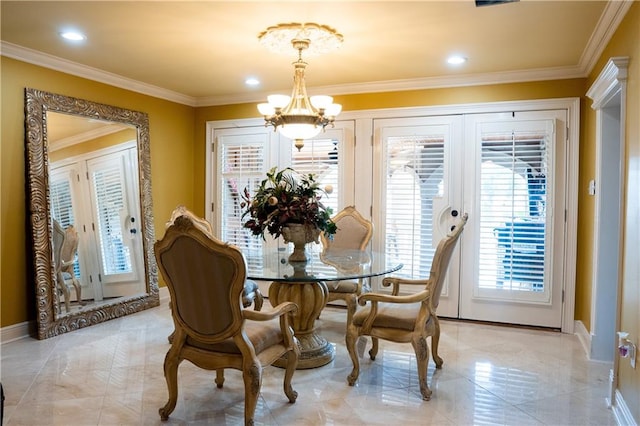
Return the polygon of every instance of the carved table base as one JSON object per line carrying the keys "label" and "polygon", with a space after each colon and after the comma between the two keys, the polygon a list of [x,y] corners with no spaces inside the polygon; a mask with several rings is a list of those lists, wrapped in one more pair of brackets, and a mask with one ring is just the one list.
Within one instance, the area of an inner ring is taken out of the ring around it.
{"label": "carved table base", "polygon": [[[269,289],[269,300],[275,306],[288,300],[299,305],[296,313],[292,314],[291,323],[301,351],[298,363],[297,369],[306,369],[318,367],[325,365],[332,361],[335,355],[335,347],[315,331],[315,323],[327,301],[328,291],[327,286],[323,281],[309,282],[273,282]],[[280,367],[286,367],[286,358],[281,358],[272,365]]]}

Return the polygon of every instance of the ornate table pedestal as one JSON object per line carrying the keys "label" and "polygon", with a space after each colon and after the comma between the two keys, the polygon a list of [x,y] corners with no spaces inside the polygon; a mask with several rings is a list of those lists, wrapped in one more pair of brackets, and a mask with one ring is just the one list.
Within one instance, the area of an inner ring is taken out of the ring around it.
{"label": "ornate table pedestal", "polygon": [[[292,314],[291,323],[301,351],[297,369],[306,369],[320,367],[332,361],[335,355],[335,347],[315,331],[315,322],[327,302],[328,292],[327,286],[324,281],[308,281],[304,282],[286,281],[277,281],[271,283],[269,290],[269,299],[275,306],[286,301],[295,302],[298,306],[298,311]],[[279,367],[286,367],[286,360],[281,359],[272,364]]]}

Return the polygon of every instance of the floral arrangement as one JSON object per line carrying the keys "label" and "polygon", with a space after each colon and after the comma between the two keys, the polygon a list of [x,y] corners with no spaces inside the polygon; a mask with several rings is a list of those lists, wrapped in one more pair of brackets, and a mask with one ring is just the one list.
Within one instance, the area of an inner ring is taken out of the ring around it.
{"label": "floral arrangement", "polygon": [[267,178],[263,180],[252,198],[248,189],[244,188],[242,208],[246,208],[241,218],[250,217],[242,226],[251,230],[252,234],[264,238],[265,230],[277,239],[282,233],[282,228],[289,224],[300,224],[307,225],[317,228],[328,236],[334,235],[338,227],[331,219],[332,209],[323,205],[321,201],[322,195],[331,193],[331,186],[321,190],[313,174],[302,175],[289,167],[276,172],[276,166],[267,173]]}

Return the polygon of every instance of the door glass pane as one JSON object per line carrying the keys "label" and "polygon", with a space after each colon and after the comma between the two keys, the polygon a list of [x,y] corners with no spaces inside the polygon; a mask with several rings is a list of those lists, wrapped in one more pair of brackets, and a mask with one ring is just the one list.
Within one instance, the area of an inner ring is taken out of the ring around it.
{"label": "door glass pane", "polygon": [[523,132],[507,134],[483,134],[481,157],[479,281],[479,288],[513,291],[540,292],[544,291],[546,249],[545,251],[547,190],[546,180],[548,159],[546,137],[542,135]]}

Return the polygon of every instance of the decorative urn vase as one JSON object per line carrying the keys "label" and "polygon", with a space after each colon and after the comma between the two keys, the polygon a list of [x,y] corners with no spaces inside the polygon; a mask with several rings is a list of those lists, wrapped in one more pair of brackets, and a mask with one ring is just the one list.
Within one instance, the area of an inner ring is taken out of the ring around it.
{"label": "decorative urn vase", "polygon": [[294,243],[294,250],[288,258],[289,262],[305,262],[309,259],[306,252],[306,245],[312,242],[319,243],[320,229],[312,225],[291,223],[283,227],[282,232],[285,243]]}

